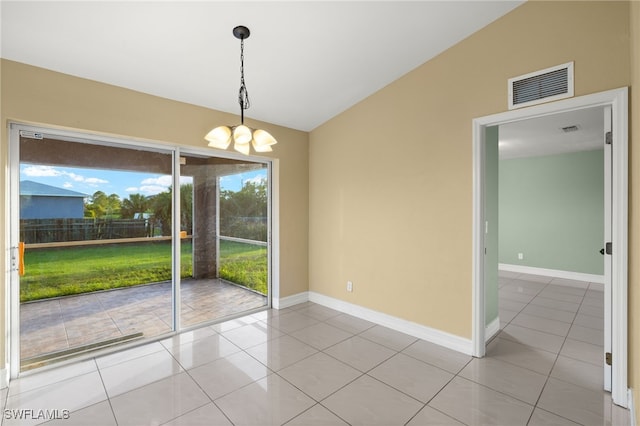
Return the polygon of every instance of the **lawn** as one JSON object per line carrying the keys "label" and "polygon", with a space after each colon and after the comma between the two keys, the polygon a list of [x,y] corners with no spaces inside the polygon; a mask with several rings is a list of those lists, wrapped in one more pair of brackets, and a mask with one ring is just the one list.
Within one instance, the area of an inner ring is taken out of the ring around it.
{"label": "lawn", "polygon": [[[166,281],[171,279],[171,245],[167,242],[151,242],[147,243],[114,244],[95,246],[37,249],[25,250],[25,275],[20,279],[21,298],[22,302],[67,295]],[[267,293],[267,264],[266,247],[224,241],[220,241],[220,277],[265,294]],[[192,277],[192,266],[191,243],[183,241],[181,245],[181,277]]]}

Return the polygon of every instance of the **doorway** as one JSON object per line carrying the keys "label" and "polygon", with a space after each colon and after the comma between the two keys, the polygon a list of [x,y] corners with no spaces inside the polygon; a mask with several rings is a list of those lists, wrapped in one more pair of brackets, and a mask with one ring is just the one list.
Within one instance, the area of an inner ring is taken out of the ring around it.
{"label": "doorway", "polygon": [[627,407],[627,385],[626,381],[627,363],[627,308],[626,304],[627,284],[627,110],[627,88],[615,90],[571,99],[476,119],[473,123],[474,135],[474,295],[473,337],[474,355],[481,357],[485,354],[485,258],[484,253],[487,243],[485,235],[486,224],[485,211],[486,196],[484,192],[486,176],[485,152],[487,148],[485,134],[488,127],[580,109],[599,107],[611,107],[613,136],[612,153],[613,172],[611,181],[612,193],[612,214],[610,222],[612,233],[611,246],[616,248],[610,252],[618,254],[611,256],[611,281],[610,285],[611,297],[608,304],[605,297],[605,308],[611,312],[611,351],[612,357],[611,380],[611,390],[614,403]]}
{"label": "doorway", "polygon": [[23,371],[121,345],[158,339],[186,329],[267,308],[271,305],[271,163],[267,160],[230,154],[227,158],[212,154],[211,150],[183,149],[164,145],[12,124],[11,133],[11,281],[8,303],[10,338],[8,345],[12,379]]}

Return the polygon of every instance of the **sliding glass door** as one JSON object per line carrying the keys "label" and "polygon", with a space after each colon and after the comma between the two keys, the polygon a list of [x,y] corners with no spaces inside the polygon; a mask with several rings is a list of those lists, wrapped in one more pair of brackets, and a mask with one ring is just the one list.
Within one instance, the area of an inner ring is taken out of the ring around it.
{"label": "sliding glass door", "polygon": [[209,152],[180,153],[179,148],[134,144],[119,140],[35,131],[12,125],[11,222],[12,271],[11,294],[11,350],[12,374],[106,347],[156,338],[187,328],[269,306],[270,171],[268,162],[215,157]]}
{"label": "sliding glass door", "polygon": [[209,156],[183,153],[180,158],[181,192],[181,251],[183,258],[183,276],[180,287],[181,301],[180,309],[182,326],[187,327],[267,306],[269,292],[268,253],[269,217],[268,213],[269,173],[267,164],[253,161],[218,158]]}

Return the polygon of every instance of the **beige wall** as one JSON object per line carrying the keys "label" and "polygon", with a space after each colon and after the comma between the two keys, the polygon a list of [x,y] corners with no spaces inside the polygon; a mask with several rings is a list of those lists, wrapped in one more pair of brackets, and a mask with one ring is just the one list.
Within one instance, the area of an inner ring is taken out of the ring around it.
{"label": "beige wall", "polygon": [[[1,104],[2,136],[0,140],[0,165],[5,172],[0,175],[0,194],[4,202],[0,214],[0,221],[6,225],[5,214],[8,208],[6,191],[8,142],[6,126],[8,121],[13,121],[57,126],[149,140],[184,146],[205,146],[203,136],[215,125],[238,122],[237,116],[215,111],[45,70],[5,60],[1,61]],[[272,156],[279,159],[280,179],[280,297],[308,291],[308,133],[262,123],[257,123],[247,119],[247,124],[259,126],[271,132],[278,140]],[[6,226],[0,232],[0,251],[6,253]],[[7,284],[5,266],[3,261],[0,265],[2,276],[2,295]],[[0,339],[0,361],[4,352],[4,341]],[[4,301],[0,300],[0,307],[5,307]],[[0,320],[5,317],[2,311]]]}
{"label": "beige wall", "polygon": [[636,413],[636,424],[640,426],[640,361],[640,310],[640,265],[638,261],[638,252],[640,248],[640,2],[633,1],[631,5],[631,42],[630,46],[631,58],[630,124],[630,198],[629,202],[630,208],[629,214],[630,220],[629,257],[630,261],[629,276],[629,369],[629,386],[633,387]]}
{"label": "beige wall", "polygon": [[[575,60],[575,92],[577,96],[629,85],[629,4],[625,2],[532,2],[527,3],[313,131],[310,137],[310,290],[467,338],[471,338],[472,312],[472,119],[507,110],[507,78]],[[346,280],[354,281],[354,293],[345,292]]]}

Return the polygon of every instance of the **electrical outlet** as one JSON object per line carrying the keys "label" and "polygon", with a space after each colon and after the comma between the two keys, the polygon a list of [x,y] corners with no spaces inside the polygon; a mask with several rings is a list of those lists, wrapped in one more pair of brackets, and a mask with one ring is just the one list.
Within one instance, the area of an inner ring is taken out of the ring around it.
{"label": "electrical outlet", "polygon": [[347,281],[346,291],[347,290],[349,292],[353,292],[353,283],[351,281]]}
{"label": "electrical outlet", "polygon": [[523,260],[524,258],[524,254],[522,253],[518,253],[518,258],[519,260]]}

